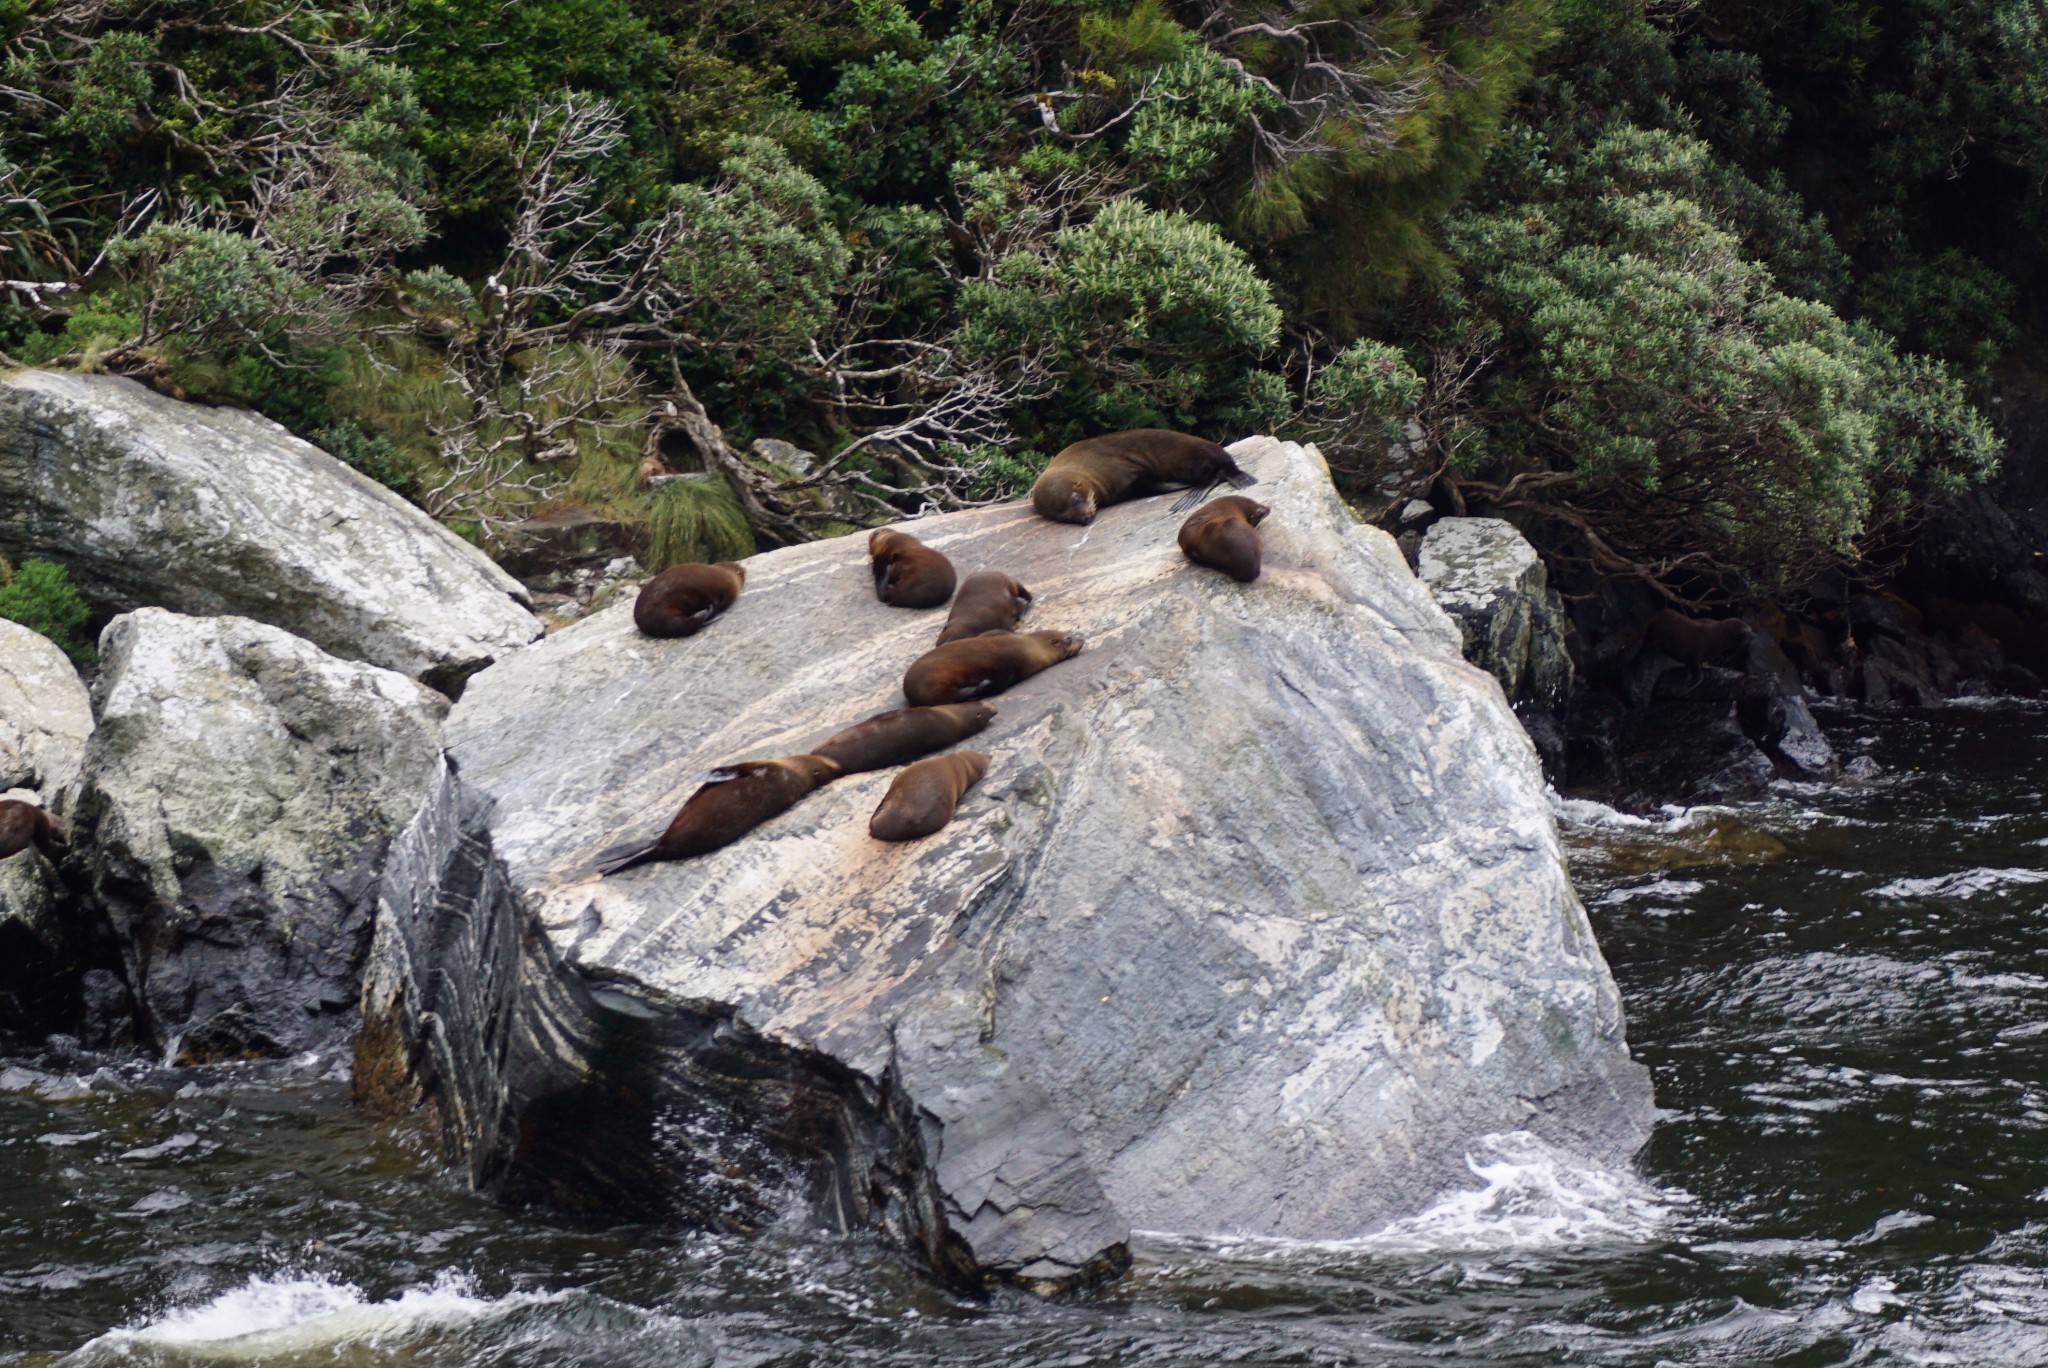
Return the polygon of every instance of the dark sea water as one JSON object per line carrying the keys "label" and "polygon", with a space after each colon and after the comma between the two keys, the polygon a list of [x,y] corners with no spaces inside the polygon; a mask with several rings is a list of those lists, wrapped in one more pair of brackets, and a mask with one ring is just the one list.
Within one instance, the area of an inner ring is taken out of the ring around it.
{"label": "dark sea water", "polygon": [[1566,804],[1577,875],[1627,1000],[1633,1047],[1653,1069],[1666,1117],[1633,1173],[1601,1172],[1514,1134],[1474,1144],[1471,1182],[1418,1217],[1351,1242],[1315,1245],[1143,1238],[1131,1279],[1082,1305],[956,1301],[925,1286],[874,1245],[791,1230],[744,1240],[657,1229],[587,1231],[501,1210],[449,1183],[414,1134],[353,1117],[334,1061],[177,1073],[59,1058],[0,1061],[0,1364],[1010,1365],[1191,1364],[2048,1365],[2048,710],[1956,707],[1901,719],[1834,718],[1836,742],[1885,766],[1875,784],[1791,790],[1759,808],[1636,824],[1588,805]]}

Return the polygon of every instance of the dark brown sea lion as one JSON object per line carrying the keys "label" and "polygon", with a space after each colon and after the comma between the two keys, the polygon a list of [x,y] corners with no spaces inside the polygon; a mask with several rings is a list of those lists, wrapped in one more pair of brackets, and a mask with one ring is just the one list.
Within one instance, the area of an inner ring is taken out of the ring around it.
{"label": "dark brown sea lion", "polygon": [[928,836],[942,829],[952,818],[962,795],[985,775],[990,757],[971,749],[923,759],[911,765],[895,778],[872,817],[869,826],[871,836],[884,841],[908,841]]}
{"label": "dark brown sea lion", "polygon": [[1251,582],[1260,575],[1262,563],[1262,541],[1256,526],[1271,512],[1267,506],[1242,496],[1230,495],[1211,501],[1190,514],[1178,532],[1178,544],[1185,555],[1195,563],[1224,572],[1239,582]]}
{"label": "dark brown sea lion", "polygon": [[693,563],[674,566],[657,574],[642,587],[634,607],[635,624],[644,635],[660,638],[686,637],[695,634],[733,603],[744,585],[745,569],[735,562],[722,562],[714,564]]}
{"label": "dark brown sea lion", "polygon": [[870,535],[869,544],[876,595],[883,603],[901,608],[925,609],[944,605],[953,595],[956,582],[955,568],[945,556],[905,533],[881,528]]}
{"label": "dark brown sea lion", "polygon": [[[1093,437],[1071,445],[1057,453],[1035,482],[1030,495],[1036,512],[1053,521],[1089,524],[1102,507],[1178,485],[1205,492],[1220,480],[1242,489],[1257,482],[1220,445],[1189,435],[1161,429],[1141,429]],[[1189,506],[1203,495],[1194,494]]]}
{"label": "dark brown sea lion", "polygon": [[800,755],[765,761],[741,762],[709,772],[660,837],[650,845],[602,860],[598,871],[608,876],[646,862],[687,859],[719,849],[789,808],[812,791],[840,775],[840,767],[832,760],[813,755]]}
{"label": "dark brown sea lion", "polygon": [[985,702],[970,702],[937,707],[920,707],[885,712],[838,732],[810,753],[838,763],[842,773],[850,774],[894,767],[953,745],[983,730],[996,715],[996,708]]}
{"label": "dark brown sea lion", "polygon": [[0,859],[8,858],[34,845],[51,858],[57,857],[64,849],[65,841],[56,823],[44,809],[25,800],[0,800]]}
{"label": "dark brown sea lion", "polygon": [[961,584],[945,624],[936,640],[939,645],[992,630],[1013,630],[1033,602],[1030,591],[1012,577],[997,572],[981,571],[971,575]]}
{"label": "dark brown sea lion", "polygon": [[1027,633],[992,632],[953,641],[928,651],[909,667],[903,685],[906,697],[914,706],[931,706],[967,701],[1001,693],[1017,683],[1081,651],[1084,642],[1080,636],[1053,631]]}
{"label": "dark brown sea lion", "polygon": [[1741,619],[1699,620],[1689,618],[1670,608],[1663,608],[1651,617],[1646,627],[1645,640],[1651,647],[1686,665],[1698,667],[1726,662],[1739,650],[1747,647],[1755,634],[1749,624]]}

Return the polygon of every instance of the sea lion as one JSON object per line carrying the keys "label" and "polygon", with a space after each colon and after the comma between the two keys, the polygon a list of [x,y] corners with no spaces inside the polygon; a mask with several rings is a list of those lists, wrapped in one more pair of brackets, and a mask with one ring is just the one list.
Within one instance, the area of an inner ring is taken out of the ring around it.
{"label": "sea lion", "polygon": [[661,638],[685,637],[695,634],[733,603],[743,587],[746,572],[741,565],[730,561],[713,564],[692,563],[673,566],[650,579],[642,588],[634,605],[634,621],[639,630],[647,636]]}
{"label": "sea lion", "polygon": [[1089,438],[1066,447],[1051,460],[1032,487],[1031,498],[1036,512],[1053,521],[1090,524],[1102,507],[1173,486],[1188,486],[1192,496],[1175,504],[1190,507],[1220,480],[1242,489],[1257,482],[1220,445],[1189,435],[1162,429],[1140,429]]}
{"label": "sea lion", "polygon": [[56,858],[65,847],[65,840],[54,819],[40,806],[21,800],[0,800],[0,859],[6,859],[34,845],[50,858]]}
{"label": "sea lion", "polygon": [[869,545],[876,593],[880,601],[891,606],[918,609],[942,606],[953,596],[957,576],[949,559],[908,534],[883,528],[870,534]]}
{"label": "sea lion", "polygon": [[1084,641],[1077,635],[1053,631],[1026,633],[996,631],[957,640],[934,648],[913,662],[906,673],[903,686],[906,697],[913,706],[930,706],[968,701],[1001,693],[1019,682],[1081,651]]}
{"label": "sea lion", "polygon": [[942,829],[952,818],[962,795],[984,776],[990,762],[986,753],[968,750],[923,759],[907,767],[895,778],[872,816],[869,826],[871,836],[884,841],[908,841],[928,836]]}
{"label": "sea lion", "polygon": [[834,761],[845,775],[895,767],[955,744],[983,730],[997,713],[993,705],[979,701],[936,707],[919,707],[885,712],[838,732],[810,753]]}
{"label": "sea lion", "polygon": [[1711,620],[1691,619],[1667,607],[1653,615],[1646,626],[1645,639],[1650,646],[1684,665],[1699,667],[1720,663],[1750,644],[1755,634],[1751,625],[1738,618]]}
{"label": "sea lion", "polygon": [[1262,563],[1262,541],[1256,526],[1271,512],[1267,506],[1242,496],[1230,495],[1209,502],[1192,513],[1181,526],[1177,540],[1181,550],[1192,562],[1224,572],[1239,582],[1251,582],[1260,575]]}
{"label": "sea lion", "polygon": [[939,645],[992,630],[1013,630],[1033,602],[1030,591],[1012,577],[997,572],[981,571],[969,576],[960,586],[945,624],[936,640]]}
{"label": "sea lion", "polygon": [[812,791],[840,775],[840,767],[832,760],[814,755],[800,755],[771,760],[741,762],[706,773],[702,785],[687,800],[661,836],[651,844],[602,861],[598,872],[609,876],[646,862],[687,859],[719,849],[788,809]]}

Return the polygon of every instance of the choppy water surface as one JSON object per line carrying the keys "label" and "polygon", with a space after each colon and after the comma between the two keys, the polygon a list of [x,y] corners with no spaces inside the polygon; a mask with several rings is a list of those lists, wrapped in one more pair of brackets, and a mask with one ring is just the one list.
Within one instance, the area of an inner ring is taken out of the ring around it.
{"label": "choppy water surface", "polygon": [[1902,720],[1841,719],[1837,741],[1886,765],[1878,785],[1790,792],[1760,811],[1639,827],[1577,808],[1577,871],[1668,1115],[1633,1175],[1594,1171],[1512,1134],[1474,1146],[1471,1184],[1415,1218],[1356,1242],[1312,1246],[1145,1238],[1133,1278],[1092,1304],[958,1303],[923,1286],[871,1245],[790,1231],[745,1241],[657,1230],[583,1231],[505,1212],[453,1188],[409,1134],[353,1118],[330,1062],[172,1074],[59,1059],[0,1062],[0,1364],[156,1363],[757,1365],[1416,1364],[2048,1364],[2048,711],[1956,708]]}

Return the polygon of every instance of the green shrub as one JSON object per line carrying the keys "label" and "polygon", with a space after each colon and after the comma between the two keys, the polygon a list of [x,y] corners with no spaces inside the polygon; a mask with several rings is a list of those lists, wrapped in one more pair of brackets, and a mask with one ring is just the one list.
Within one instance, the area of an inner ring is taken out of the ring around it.
{"label": "green shrub", "polygon": [[52,640],[79,666],[91,666],[97,659],[95,647],[83,630],[92,614],[63,565],[41,559],[26,559],[0,587],[0,616],[18,623]]}

